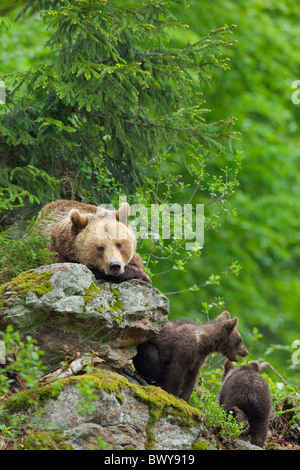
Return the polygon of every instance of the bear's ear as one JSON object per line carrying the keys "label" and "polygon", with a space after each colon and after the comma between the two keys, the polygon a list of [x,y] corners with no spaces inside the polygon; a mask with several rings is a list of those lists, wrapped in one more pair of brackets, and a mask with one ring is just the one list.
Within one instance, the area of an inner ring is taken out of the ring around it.
{"label": "bear's ear", "polygon": [[87,214],[82,214],[76,209],[72,209],[69,215],[73,228],[75,228],[77,232],[81,230],[87,226],[89,219]]}
{"label": "bear's ear", "polygon": [[254,361],[254,362],[249,363],[248,366],[252,369],[257,372],[259,372],[260,368],[258,363]]}
{"label": "bear's ear", "polygon": [[230,318],[230,313],[227,311],[225,311],[221,313],[216,319],[218,321],[222,321],[229,320]]}
{"label": "bear's ear", "polygon": [[125,225],[129,224],[128,223],[128,218],[130,211],[130,206],[127,202],[123,202],[120,207],[116,212],[116,218],[117,220]]}
{"label": "bear's ear", "polygon": [[226,321],[224,327],[225,328],[227,332],[231,332],[237,325],[238,323],[238,318],[236,317],[232,319]]}

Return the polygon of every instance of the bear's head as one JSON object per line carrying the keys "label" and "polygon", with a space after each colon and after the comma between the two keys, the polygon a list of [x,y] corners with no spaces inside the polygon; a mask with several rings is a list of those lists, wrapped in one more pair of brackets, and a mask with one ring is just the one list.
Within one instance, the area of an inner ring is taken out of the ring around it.
{"label": "bear's head", "polygon": [[255,372],[259,372],[260,371],[260,367],[258,362],[254,361],[242,366],[236,366],[228,359],[227,358],[224,364],[224,371],[222,379],[222,381],[224,381],[226,377],[240,371],[243,371],[251,369]]}
{"label": "bear's head", "polygon": [[249,354],[243,342],[242,338],[237,329],[238,319],[237,317],[232,319],[230,317],[230,312],[225,311],[217,317],[215,321],[217,326],[219,326],[222,340],[220,344],[220,350],[218,350],[232,362],[237,362],[237,356],[244,357]]}
{"label": "bear's head", "polygon": [[82,213],[78,209],[74,209],[70,212],[69,216],[71,223],[71,230],[75,246],[73,248],[78,262],[85,265],[91,269],[97,269],[107,275],[117,276],[123,274],[125,266],[131,261],[136,249],[136,240],[134,234],[128,225],[127,220],[130,208],[129,204],[123,203],[117,211],[111,211],[99,207],[96,214]]}

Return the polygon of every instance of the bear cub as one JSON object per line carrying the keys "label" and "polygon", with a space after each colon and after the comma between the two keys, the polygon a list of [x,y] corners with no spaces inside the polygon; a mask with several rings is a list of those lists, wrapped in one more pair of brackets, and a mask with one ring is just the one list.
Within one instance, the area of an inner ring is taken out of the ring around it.
{"label": "bear cub", "polygon": [[245,357],[248,352],[236,327],[238,322],[238,318],[230,319],[230,312],[224,312],[213,321],[203,324],[190,320],[186,320],[167,322],[155,338],[151,339],[137,347],[137,355],[132,359],[137,373],[143,377],[148,383],[154,384],[174,395],[188,401],[195,385],[199,371],[205,359],[210,353],[219,352],[233,361],[237,361],[237,355]]}
{"label": "bear cub", "polygon": [[81,263],[91,269],[97,279],[101,279],[113,282],[119,282],[134,279],[140,279],[152,283],[148,275],[144,272],[142,260],[136,253],[136,239],[127,221],[130,208],[129,204],[123,203],[117,211],[112,211],[91,205],[74,201],[58,200],[47,205],[39,215],[45,215],[41,226],[45,234],[49,239],[48,248],[58,254],[58,262],[68,262]]}
{"label": "bear cub", "polygon": [[259,447],[263,448],[266,440],[269,426],[269,418],[271,410],[271,398],[267,382],[264,379],[259,373],[259,365],[255,362],[239,367],[234,366],[230,360],[226,360],[224,365],[223,384],[219,399],[220,405],[223,405],[227,413],[232,412],[238,423],[243,423],[245,432],[251,436],[251,443]]}

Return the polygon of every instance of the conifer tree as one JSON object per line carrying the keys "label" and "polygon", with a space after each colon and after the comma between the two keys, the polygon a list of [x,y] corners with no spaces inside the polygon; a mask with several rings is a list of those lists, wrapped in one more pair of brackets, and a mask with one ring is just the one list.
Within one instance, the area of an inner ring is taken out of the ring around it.
{"label": "conifer tree", "polygon": [[127,194],[140,187],[163,159],[171,161],[181,157],[192,172],[203,176],[207,159],[221,151],[230,138],[231,118],[220,122],[207,122],[204,101],[202,94],[203,83],[208,82],[210,68],[227,68],[226,61],[221,56],[223,44],[229,44],[227,35],[232,29],[225,27],[212,32],[196,43],[181,49],[171,47],[168,41],[168,31],[185,28],[171,13],[172,4],[186,5],[185,0],[147,0],[140,2],[129,0],[30,0],[25,14],[38,9],[51,35],[47,46],[51,48],[49,60],[35,66],[26,72],[2,77],[7,84],[5,112],[0,115],[0,187],[8,188],[11,196],[24,188],[44,202],[54,197],[65,197],[100,203],[108,201],[113,193],[120,191]]}

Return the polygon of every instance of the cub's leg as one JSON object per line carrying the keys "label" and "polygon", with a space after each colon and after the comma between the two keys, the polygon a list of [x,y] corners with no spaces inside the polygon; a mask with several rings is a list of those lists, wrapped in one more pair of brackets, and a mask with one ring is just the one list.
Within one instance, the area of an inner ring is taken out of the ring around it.
{"label": "cub's leg", "polygon": [[146,381],[150,382],[159,383],[161,376],[161,367],[159,353],[157,347],[150,341],[148,341],[137,346],[137,355],[133,359],[133,363],[138,374],[140,374]]}
{"label": "cub's leg", "polygon": [[181,369],[178,365],[173,362],[166,368],[162,369],[161,374],[161,379],[158,385],[163,389],[169,393],[177,397],[180,397],[180,393],[182,389],[184,378],[183,373]]}
{"label": "cub's leg", "polygon": [[195,385],[198,375],[199,371],[199,367],[196,367],[196,368],[189,370],[185,373],[184,380],[182,387],[182,392],[181,390],[180,398],[181,398],[187,402],[188,402]]}
{"label": "cub's leg", "polygon": [[250,424],[250,429],[249,433],[251,436],[251,443],[259,447],[263,448],[267,437],[268,430],[269,424],[269,420],[267,419],[259,419],[254,422]]}

